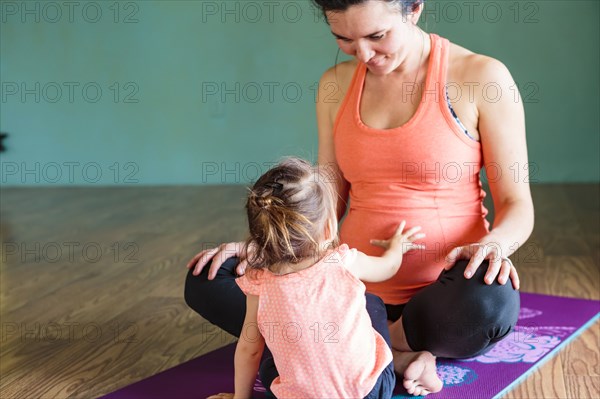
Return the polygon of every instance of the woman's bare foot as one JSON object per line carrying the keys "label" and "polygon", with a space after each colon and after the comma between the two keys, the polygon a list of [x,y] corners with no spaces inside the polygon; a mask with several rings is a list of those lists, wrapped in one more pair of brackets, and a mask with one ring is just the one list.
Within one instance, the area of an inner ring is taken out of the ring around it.
{"label": "woman's bare foot", "polygon": [[444,385],[437,375],[436,370],[435,356],[426,351],[418,352],[402,352],[393,350],[395,372],[403,376],[403,385],[409,394],[417,396],[424,396],[430,393],[439,392]]}
{"label": "woman's bare foot", "polygon": [[205,399],[233,399],[234,395],[233,393],[221,393],[214,395],[210,396],[207,398]]}

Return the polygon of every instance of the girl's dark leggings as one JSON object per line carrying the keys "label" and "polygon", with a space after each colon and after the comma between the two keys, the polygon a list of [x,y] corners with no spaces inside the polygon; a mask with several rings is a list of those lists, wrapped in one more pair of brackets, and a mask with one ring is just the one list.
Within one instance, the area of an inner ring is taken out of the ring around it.
{"label": "girl's dark leggings", "polygon": [[[496,281],[490,285],[485,284],[483,280],[489,264],[485,260],[471,279],[465,279],[463,275],[468,261],[460,260],[450,270],[442,272],[436,281],[420,291],[405,305],[387,305],[387,319],[394,321],[402,317],[402,322],[409,346],[414,351],[428,351],[436,356],[450,358],[467,358],[482,354],[492,348],[494,344],[507,336],[517,322],[520,306],[519,292],[513,289],[510,279],[505,285],[501,285]],[[207,320],[235,336],[239,337],[244,322],[246,302],[245,296],[235,282],[235,269],[240,259],[233,257],[224,262],[213,281],[207,279],[210,263],[206,265],[200,275],[194,277],[189,270],[185,284],[185,300],[187,305]]]}

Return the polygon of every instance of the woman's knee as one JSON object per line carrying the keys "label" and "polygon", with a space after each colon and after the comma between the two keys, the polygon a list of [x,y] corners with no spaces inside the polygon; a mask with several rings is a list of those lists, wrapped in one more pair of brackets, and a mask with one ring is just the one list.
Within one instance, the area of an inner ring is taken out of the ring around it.
{"label": "woman's knee", "polygon": [[[519,291],[515,290],[511,284],[510,280],[503,285],[499,283],[497,279],[491,284],[485,283],[484,278],[489,266],[489,261],[484,261],[478,269],[472,279],[467,280],[463,278],[465,282],[464,287],[456,287],[465,291],[466,303],[464,306],[466,312],[471,307],[472,318],[477,321],[482,325],[486,324],[513,328],[518,319],[520,308],[520,298]],[[466,260],[462,263],[468,263]]]}
{"label": "woman's knee", "polygon": [[184,299],[187,305],[206,319],[206,315],[214,311],[216,297],[217,298],[225,293],[224,288],[236,284],[234,280],[237,277],[235,273],[235,268],[239,262],[239,258],[228,258],[221,266],[213,280],[208,280],[208,273],[213,260],[211,260],[207,263],[200,274],[196,275],[192,275],[193,269],[189,270],[186,277],[184,292]]}
{"label": "woman's knee", "polygon": [[191,308],[197,311],[198,302],[201,297],[201,277],[192,275],[193,269],[188,271],[185,282],[184,291],[184,299],[187,305]]}
{"label": "woman's knee", "polygon": [[450,270],[442,273],[436,283],[432,284],[431,289],[433,299],[439,300],[437,304],[427,301],[423,301],[423,305],[433,305],[440,309],[461,315],[462,320],[468,315],[471,320],[480,324],[515,324],[518,318],[520,306],[520,299],[519,292],[513,288],[510,281],[503,285],[496,280],[491,284],[485,283],[484,278],[489,266],[489,261],[483,261],[471,279],[464,278],[464,271],[469,261],[461,260]]}
{"label": "woman's knee", "polygon": [[429,350],[437,356],[459,358],[471,357],[482,352],[509,334],[517,321],[520,307],[519,294],[510,283],[501,286],[497,281],[488,286],[483,279],[488,266],[487,261],[482,265],[471,279],[464,279],[463,274],[467,261],[460,261],[452,270],[443,272],[437,281],[414,296],[407,304],[403,312],[403,322],[408,343],[413,350]]}

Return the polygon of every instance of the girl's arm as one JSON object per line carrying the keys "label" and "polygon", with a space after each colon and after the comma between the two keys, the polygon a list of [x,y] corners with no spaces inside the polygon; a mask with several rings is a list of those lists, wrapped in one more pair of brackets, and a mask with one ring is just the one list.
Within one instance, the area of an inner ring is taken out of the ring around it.
{"label": "girl's arm", "polygon": [[359,279],[368,282],[379,282],[387,280],[394,276],[398,271],[402,262],[403,254],[414,249],[424,249],[424,245],[415,244],[414,241],[425,237],[424,233],[418,233],[422,227],[416,226],[403,233],[406,221],[402,221],[393,237],[388,240],[371,240],[372,244],[386,248],[386,252],[381,257],[369,256],[357,250],[357,256],[353,262],[345,264],[346,268]]}
{"label": "girl's arm", "polygon": [[247,306],[245,319],[241,334],[237,344],[234,358],[235,370],[235,399],[252,398],[253,387],[258,373],[260,362],[264,348],[265,342],[259,330],[257,320],[258,301],[260,297],[253,295],[247,295]]}
{"label": "girl's arm", "polygon": [[450,268],[457,259],[471,259],[465,270],[465,277],[470,278],[485,258],[491,261],[484,280],[488,285],[497,279],[503,285],[510,278],[515,288],[519,289],[519,280],[516,270],[510,263],[502,260],[517,250],[528,238],[532,232],[534,221],[534,213],[529,184],[529,172],[532,165],[528,163],[523,104],[515,83],[509,71],[500,61],[480,55],[472,65],[474,71],[473,80],[481,83],[480,87],[492,82],[498,89],[500,95],[491,100],[478,91],[475,98],[479,115],[478,125],[480,133],[484,162],[487,173],[495,210],[495,215],[492,231],[477,243],[452,249],[447,258]]}

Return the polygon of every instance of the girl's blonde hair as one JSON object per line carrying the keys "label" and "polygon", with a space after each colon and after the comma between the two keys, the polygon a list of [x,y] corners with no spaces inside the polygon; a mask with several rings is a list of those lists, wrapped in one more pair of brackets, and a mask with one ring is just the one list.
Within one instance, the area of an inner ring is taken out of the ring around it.
{"label": "girl's blonde hair", "polygon": [[324,248],[321,244],[330,238],[328,244],[334,247],[338,245],[337,231],[336,192],[334,186],[335,182],[323,171],[304,160],[294,157],[288,157],[261,176],[249,191],[246,206],[250,235],[246,242],[245,248],[252,246],[254,250],[246,254],[249,268],[254,269],[269,268],[275,272],[278,264],[287,263],[295,264],[310,257],[322,257],[330,247]]}

